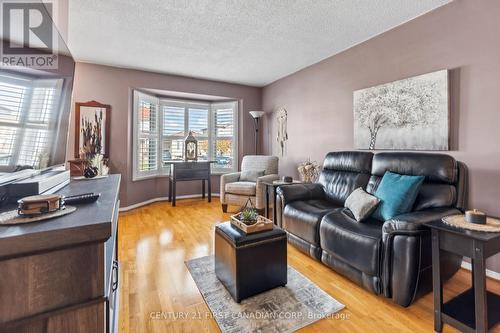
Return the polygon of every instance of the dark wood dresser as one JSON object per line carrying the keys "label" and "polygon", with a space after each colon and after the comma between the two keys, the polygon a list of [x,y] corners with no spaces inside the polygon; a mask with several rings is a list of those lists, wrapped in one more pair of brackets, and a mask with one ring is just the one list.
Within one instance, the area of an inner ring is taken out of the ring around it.
{"label": "dark wood dresser", "polygon": [[66,196],[91,192],[101,193],[101,197],[94,203],[79,205],[77,211],[71,214],[43,222],[12,226],[0,226],[0,332],[17,333],[118,332],[118,287],[119,265],[117,253],[117,241],[120,175],[111,175],[105,178],[82,181],[74,181],[58,192]]}

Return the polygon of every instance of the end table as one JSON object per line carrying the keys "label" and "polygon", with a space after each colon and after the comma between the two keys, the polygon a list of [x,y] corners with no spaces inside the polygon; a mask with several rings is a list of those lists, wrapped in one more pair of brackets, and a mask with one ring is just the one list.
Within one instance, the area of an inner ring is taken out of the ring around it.
{"label": "end table", "polygon": [[176,189],[178,181],[188,181],[201,180],[202,190],[202,199],[205,199],[205,182],[207,182],[208,192],[207,190],[208,202],[211,202],[211,164],[216,162],[214,161],[206,161],[202,160],[194,161],[185,161],[180,160],[176,161],[168,161],[163,163],[170,168],[169,179],[169,188],[168,199],[172,204],[172,206],[176,206]]}
{"label": "end table", "polygon": [[[483,232],[461,229],[450,226],[440,221],[434,221],[426,224],[432,231],[432,260],[434,303],[434,328],[436,332],[442,332],[443,323],[447,323],[463,332],[478,332],[483,333],[500,321],[500,296],[486,290],[485,259],[500,252],[500,233]],[[442,250],[471,258],[472,266],[472,288],[443,304],[443,298],[440,265],[440,254]]]}
{"label": "end table", "polygon": [[277,215],[276,214],[276,188],[280,186],[283,186],[297,184],[301,184],[302,182],[295,180],[291,182],[285,182],[280,180],[277,180],[273,181],[267,181],[262,183],[266,186],[266,197],[265,214],[267,218],[270,218],[270,212],[269,214],[270,206],[270,201],[269,197],[271,192],[273,193],[273,217],[272,219],[274,224],[276,224]]}

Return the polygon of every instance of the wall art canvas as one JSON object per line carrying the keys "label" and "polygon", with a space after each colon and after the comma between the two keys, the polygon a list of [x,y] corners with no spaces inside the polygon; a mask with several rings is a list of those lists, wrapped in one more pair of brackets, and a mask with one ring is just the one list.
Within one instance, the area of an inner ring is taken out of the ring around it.
{"label": "wall art canvas", "polygon": [[75,158],[91,158],[98,154],[109,157],[110,115],[111,107],[94,101],[83,103],[76,103],[75,112],[76,123],[75,130]]}
{"label": "wall art canvas", "polygon": [[360,90],[354,91],[353,97],[354,113],[354,141],[356,149],[414,150],[449,150],[449,103],[448,70],[441,70],[409,78]]}

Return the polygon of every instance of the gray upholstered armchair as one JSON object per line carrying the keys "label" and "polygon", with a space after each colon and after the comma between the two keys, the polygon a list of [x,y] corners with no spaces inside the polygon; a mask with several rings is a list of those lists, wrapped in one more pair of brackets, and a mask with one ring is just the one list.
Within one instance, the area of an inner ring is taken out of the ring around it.
{"label": "gray upholstered armchair", "polygon": [[243,206],[249,198],[257,209],[263,209],[265,205],[265,188],[264,181],[271,181],[279,179],[278,172],[278,157],[274,156],[252,155],[243,156],[241,167],[241,172],[225,174],[221,176],[220,187],[220,198],[223,212],[227,212],[227,205],[236,205]]}

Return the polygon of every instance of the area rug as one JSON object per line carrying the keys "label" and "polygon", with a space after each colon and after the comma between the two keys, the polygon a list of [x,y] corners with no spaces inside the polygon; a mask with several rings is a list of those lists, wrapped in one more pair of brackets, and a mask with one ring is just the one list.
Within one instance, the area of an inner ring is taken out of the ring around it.
{"label": "area rug", "polygon": [[229,293],[215,275],[213,255],[189,260],[186,264],[196,284],[207,304],[222,333],[238,333],[242,332],[257,333],[276,333],[293,332],[321,319],[334,316],[334,314],[344,308],[344,306],[290,266],[288,266],[288,284],[284,287],[279,287],[244,300],[239,304],[232,299]]}

